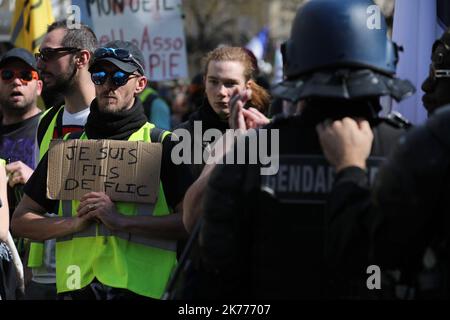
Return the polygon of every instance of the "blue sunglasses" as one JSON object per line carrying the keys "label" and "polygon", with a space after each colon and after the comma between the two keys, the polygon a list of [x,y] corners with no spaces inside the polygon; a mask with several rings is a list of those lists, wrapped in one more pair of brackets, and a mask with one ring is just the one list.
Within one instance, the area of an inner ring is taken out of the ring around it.
{"label": "blue sunglasses", "polygon": [[110,78],[113,84],[118,87],[125,85],[131,78],[138,77],[138,75],[126,73],[121,71],[109,72],[109,73],[103,70],[99,70],[91,73],[91,78],[94,84],[97,85],[103,85],[106,81],[109,77]]}

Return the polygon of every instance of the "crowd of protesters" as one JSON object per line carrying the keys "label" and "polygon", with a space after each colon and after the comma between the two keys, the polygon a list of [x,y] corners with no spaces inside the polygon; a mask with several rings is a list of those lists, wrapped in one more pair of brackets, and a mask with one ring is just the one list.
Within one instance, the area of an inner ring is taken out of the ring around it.
{"label": "crowd of protesters", "polygon": [[[397,48],[388,37],[385,20],[377,33],[365,27],[366,7],[372,4],[371,0],[339,1],[310,1],[298,9],[289,40],[283,45],[284,81],[270,88],[262,84],[255,55],[241,46],[222,46],[205,54],[204,69],[188,83],[177,82],[173,85],[152,82],[145,75],[143,53],[130,41],[112,41],[99,47],[95,33],[87,26],[68,28],[64,20],[50,25],[36,55],[21,48],[11,48],[0,56],[0,299],[57,300],[178,299],[305,299],[448,298],[449,224],[446,216],[450,155],[448,108],[450,101],[450,29],[433,45],[429,75],[422,85],[424,105],[431,118],[424,127],[410,130],[408,121],[381,117],[380,97],[390,96],[398,102],[416,91],[409,81],[396,78]],[[48,153],[53,139],[141,141],[162,144],[156,201],[147,204],[113,200],[101,189],[86,193],[80,199],[56,200],[47,197],[48,176],[54,166]],[[223,163],[227,154],[236,157],[242,144],[248,153],[252,144],[268,145],[279,166],[271,175],[262,174],[265,163]],[[200,150],[201,156],[192,151],[181,164],[174,159],[174,150]],[[367,269],[371,265],[382,270],[369,284]],[[430,159],[422,162],[418,147],[429,150]],[[266,130],[277,133],[276,148]],[[219,135],[205,142],[205,138],[211,130]]]}

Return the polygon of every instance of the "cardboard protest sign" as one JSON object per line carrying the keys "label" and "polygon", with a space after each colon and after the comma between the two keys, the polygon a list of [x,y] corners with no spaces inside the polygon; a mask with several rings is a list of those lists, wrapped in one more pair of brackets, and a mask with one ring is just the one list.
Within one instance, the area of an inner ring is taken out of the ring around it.
{"label": "cardboard protest sign", "polygon": [[132,41],[143,53],[145,60],[144,68],[146,75],[153,81],[158,81],[188,78],[187,66],[186,43],[184,34],[182,4],[180,0],[90,0],[88,7],[94,30],[98,37],[100,46],[104,46],[107,42],[115,40]]}
{"label": "cardboard protest sign", "polygon": [[47,177],[47,195],[48,199],[69,200],[78,200],[85,194],[92,191],[99,192],[103,191],[114,201],[145,203],[155,203],[158,195],[162,147],[161,143],[149,143],[138,141],[92,140],[74,140],[64,141],[60,140],[51,147],[48,158],[49,163]]}

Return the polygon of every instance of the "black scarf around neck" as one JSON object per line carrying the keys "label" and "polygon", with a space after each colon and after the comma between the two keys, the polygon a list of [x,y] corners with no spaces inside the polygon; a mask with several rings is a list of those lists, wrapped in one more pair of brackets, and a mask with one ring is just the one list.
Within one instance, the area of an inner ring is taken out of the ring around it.
{"label": "black scarf around neck", "polygon": [[229,130],[229,125],[227,121],[223,121],[212,108],[206,99],[198,111],[192,114],[190,120],[193,121],[202,121],[202,130],[203,132],[209,129],[219,129],[223,134],[228,128]]}
{"label": "black scarf around neck", "polygon": [[100,111],[98,107],[97,99],[93,100],[90,107],[90,112],[85,127],[85,131],[89,139],[102,139],[123,140],[127,140],[129,136],[141,128],[147,121],[140,98],[135,98],[135,102],[131,108],[127,110],[113,113],[108,113]]}

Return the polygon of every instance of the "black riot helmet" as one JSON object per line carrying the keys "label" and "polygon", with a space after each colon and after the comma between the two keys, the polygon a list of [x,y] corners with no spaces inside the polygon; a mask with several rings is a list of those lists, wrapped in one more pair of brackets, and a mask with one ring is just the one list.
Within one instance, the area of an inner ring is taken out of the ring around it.
{"label": "black riot helmet", "polygon": [[398,55],[398,47],[387,37],[387,29],[385,20],[378,7],[370,0],[311,0],[301,7],[298,11],[292,26],[290,39],[282,47],[285,76],[285,81],[274,88],[274,95],[293,102],[310,97],[321,97],[345,99],[390,95],[398,101],[412,94],[415,90],[412,84],[408,81],[399,80],[394,77]]}

